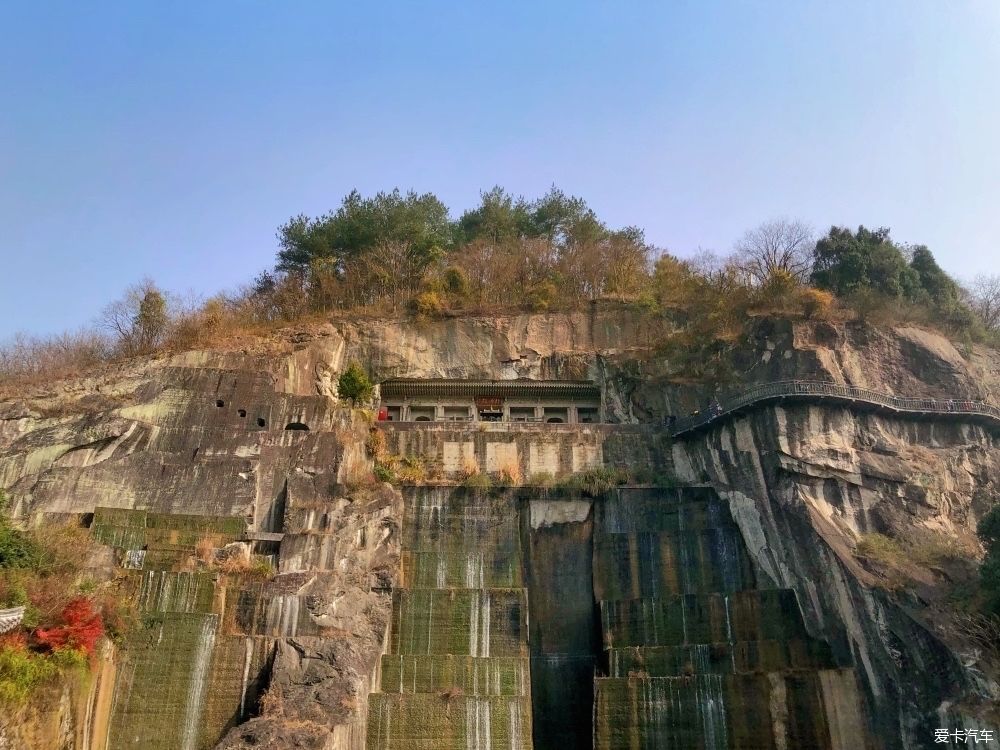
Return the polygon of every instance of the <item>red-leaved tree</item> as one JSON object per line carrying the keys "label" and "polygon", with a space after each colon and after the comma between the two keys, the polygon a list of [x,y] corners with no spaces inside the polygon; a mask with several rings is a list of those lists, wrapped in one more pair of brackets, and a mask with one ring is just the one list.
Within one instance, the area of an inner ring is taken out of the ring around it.
{"label": "red-leaved tree", "polygon": [[36,630],[35,637],[39,643],[53,649],[66,648],[82,649],[88,654],[92,654],[97,643],[104,633],[103,621],[100,613],[95,611],[89,599],[79,597],[70,601],[64,608],[61,614],[62,624],[46,629],[40,628]]}

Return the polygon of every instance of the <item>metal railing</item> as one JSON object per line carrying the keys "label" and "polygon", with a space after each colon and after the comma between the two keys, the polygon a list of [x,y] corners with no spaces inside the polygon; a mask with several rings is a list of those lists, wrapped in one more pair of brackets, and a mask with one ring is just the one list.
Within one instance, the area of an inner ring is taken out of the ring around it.
{"label": "metal railing", "polygon": [[861,402],[891,411],[918,414],[953,414],[957,416],[987,417],[1000,423],[1000,407],[989,402],[961,399],[903,398],[861,387],[818,381],[787,380],[754,385],[724,398],[704,411],[677,419],[670,428],[671,435],[675,437],[699,428],[734,412],[758,403],[792,397],[827,399],[854,403]]}

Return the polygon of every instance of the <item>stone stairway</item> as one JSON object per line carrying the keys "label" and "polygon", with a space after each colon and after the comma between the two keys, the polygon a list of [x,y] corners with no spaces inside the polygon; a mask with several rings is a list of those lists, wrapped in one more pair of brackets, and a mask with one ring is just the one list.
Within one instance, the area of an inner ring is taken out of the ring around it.
{"label": "stone stairway", "polygon": [[607,675],[595,678],[594,747],[603,750],[662,748],[721,750],[725,748],[854,750],[869,747],[853,670],[836,668],[826,644],[811,638],[806,631],[794,592],[788,589],[759,589],[742,538],[723,502],[710,489],[694,487],[671,490],[620,490],[598,506],[594,537],[594,584],[608,666]]}
{"label": "stone stairway", "polygon": [[446,487],[423,487],[406,490],[401,585],[394,593],[388,649],[381,661],[379,692],[370,695],[367,742],[368,750],[455,750],[526,749],[532,746],[530,675],[527,642],[527,598],[522,573],[517,499],[508,494],[493,495]]}

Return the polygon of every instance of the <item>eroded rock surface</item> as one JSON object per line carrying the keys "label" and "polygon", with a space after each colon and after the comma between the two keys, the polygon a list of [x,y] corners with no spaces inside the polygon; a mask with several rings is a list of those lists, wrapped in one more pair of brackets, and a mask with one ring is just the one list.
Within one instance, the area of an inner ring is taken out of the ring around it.
{"label": "eroded rock surface", "polygon": [[[388,487],[361,487],[371,470],[364,443],[370,426],[337,400],[336,378],[349,361],[358,360],[380,380],[387,377],[584,378],[600,384],[609,416],[618,423],[654,423],[702,407],[713,392],[699,384],[681,383],[657,347],[671,321],[628,309],[596,308],[584,313],[460,318],[442,321],[350,320],[310,326],[245,343],[239,351],[198,351],[128,363],[85,378],[8,392],[0,404],[0,480],[19,519],[43,522],[50,514],[84,516],[100,508],[239,520],[243,534],[222,543],[252,544],[277,556],[277,578],[257,587],[243,619],[226,620],[227,605],[203,602],[201,613],[219,615],[216,645],[226,655],[226,702],[211,713],[224,748],[361,748],[372,675],[385,646],[392,588],[397,581],[403,508],[399,493]],[[661,467],[686,484],[709,484],[726,499],[762,581],[795,590],[811,636],[829,641],[839,664],[854,666],[878,734],[886,747],[925,747],[937,726],[996,726],[997,664],[955,635],[948,622],[948,594],[976,563],[975,523],[997,499],[1000,456],[996,434],[961,422],[910,420],[804,405],[763,408],[665,449]],[[1000,399],[1000,356],[988,350],[961,352],[944,337],[918,329],[883,331],[864,326],[760,321],[734,358],[740,384],[795,378],[851,383],[903,396]],[[909,540],[923,534],[961,551],[958,563],[908,566],[905,586],[888,579],[886,569],[857,557],[856,542],[870,531]],[[246,664],[260,671],[258,687],[270,696],[258,710]],[[539,530],[562,521],[562,508],[539,515]],[[244,584],[219,577],[211,586],[235,594]]]}
{"label": "eroded rock surface", "polygon": [[960,558],[974,553],[976,520],[997,500],[1000,452],[995,438],[978,426],[956,423],[924,422],[860,414],[842,409],[801,406],[763,408],[674,447],[675,468],[681,478],[712,483],[727,500],[759,569],[777,585],[795,589],[811,630],[829,640],[837,655],[854,663],[867,686],[870,715],[883,724],[880,735],[901,738],[902,747],[922,747],[945,720],[938,712],[967,713],[976,722],[996,723],[995,706],[1000,697],[995,665],[969,643],[950,635],[943,605],[955,582],[945,568],[920,569],[914,564],[912,587],[898,590],[892,581],[865,567],[854,553],[858,537],[871,531],[913,542],[918,553],[921,544],[946,544]]}

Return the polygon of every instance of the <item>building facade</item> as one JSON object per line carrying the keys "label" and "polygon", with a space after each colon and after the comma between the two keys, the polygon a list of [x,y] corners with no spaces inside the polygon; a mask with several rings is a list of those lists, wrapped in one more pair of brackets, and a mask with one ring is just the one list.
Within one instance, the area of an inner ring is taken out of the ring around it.
{"label": "building facade", "polygon": [[397,422],[521,422],[563,424],[594,424],[605,422],[600,388],[590,381],[482,380],[429,379],[392,379],[380,384],[379,420]]}

